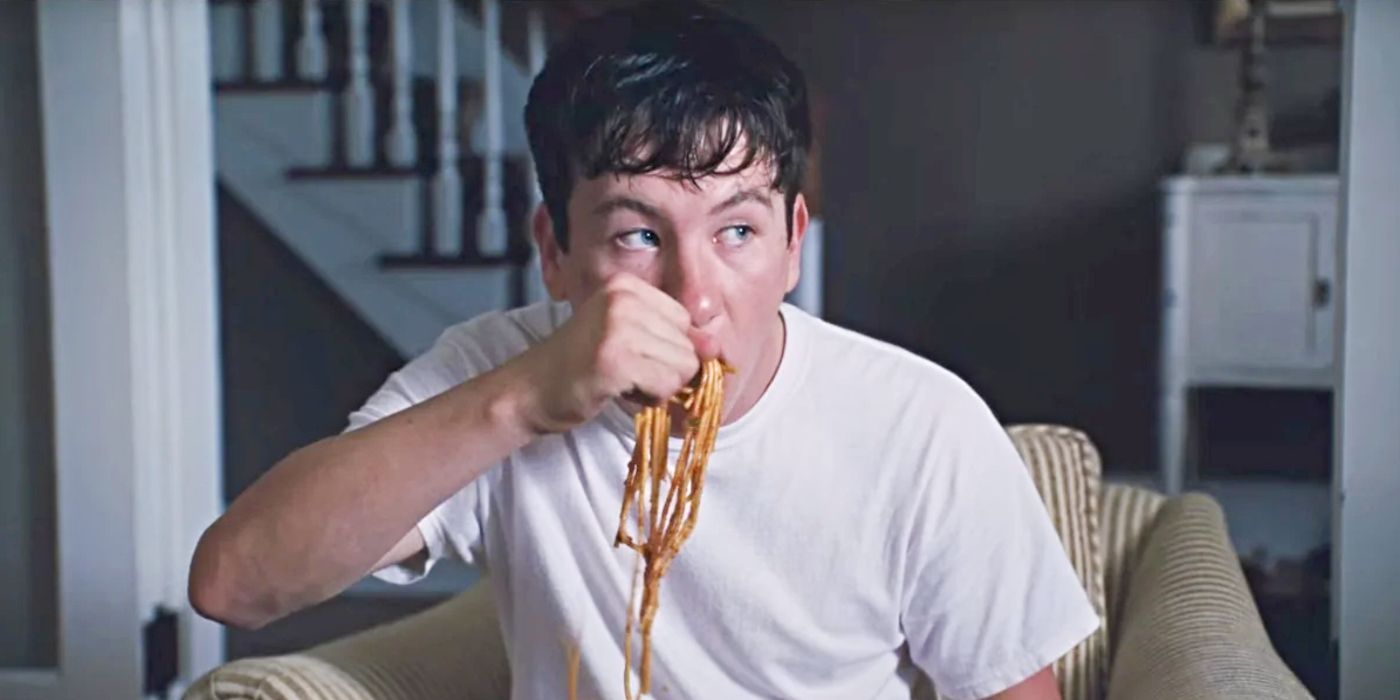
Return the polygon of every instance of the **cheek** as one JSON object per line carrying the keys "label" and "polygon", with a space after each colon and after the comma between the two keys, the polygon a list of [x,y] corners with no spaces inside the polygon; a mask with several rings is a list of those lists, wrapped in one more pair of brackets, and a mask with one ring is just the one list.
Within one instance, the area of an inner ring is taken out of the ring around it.
{"label": "cheek", "polygon": [[738,256],[729,263],[725,293],[729,303],[730,312],[740,323],[759,324],[766,322],[776,310],[786,293],[788,266],[786,255],[766,250],[763,256]]}
{"label": "cheek", "polygon": [[763,249],[759,255],[738,256],[742,259],[735,264],[737,269],[752,293],[758,294],[761,298],[776,297],[781,298],[785,292],[790,265],[789,255],[785,246],[778,245],[768,242],[770,247]]}

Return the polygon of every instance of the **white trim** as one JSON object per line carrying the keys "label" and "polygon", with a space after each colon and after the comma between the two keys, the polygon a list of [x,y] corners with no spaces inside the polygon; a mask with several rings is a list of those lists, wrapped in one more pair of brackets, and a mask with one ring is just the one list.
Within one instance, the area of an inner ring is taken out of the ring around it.
{"label": "white trim", "polygon": [[129,0],[131,10],[122,16],[124,36],[141,38],[125,49],[135,59],[123,65],[123,134],[127,148],[127,230],[132,353],[132,416],[136,474],[138,610],[143,620],[159,605],[181,613],[185,681],[222,661],[222,631],[215,624],[193,614],[185,595],[187,571],[198,537],[218,513],[221,460],[217,345],[216,270],[212,196],[211,107],[207,36],[208,18],[203,3]]}
{"label": "white trim", "polygon": [[1393,69],[1400,64],[1400,4],[1392,0],[1356,0],[1349,4],[1343,75],[1342,163],[1344,206],[1338,256],[1343,272],[1340,278],[1338,351],[1340,379],[1336,401],[1336,455],[1334,525],[1334,623],[1338,634],[1340,698],[1392,697],[1400,683],[1400,665],[1395,664],[1395,649],[1400,646],[1400,597],[1393,584],[1400,576],[1400,559],[1393,543],[1400,524],[1400,431],[1395,430],[1400,417],[1400,313],[1395,309],[1400,290],[1400,148],[1400,92]]}
{"label": "white trim", "polygon": [[167,599],[179,603],[182,614],[181,681],[188,682],[225,661],[223,628],[193,613],[186,596],[187,569],[199,537],[222,511],[222,403],[220,371],[216,229],[213,197],[212,106],[208,35],[207,5],[202,2],[182,2],[169,5],[170,77],[169,94],[172,100],[172,188],[168,193],[174,212],[167,242],[172,248],[173,289],[169,297],[172,333],[164,339],[173,347],[177,362],[165,371],[178,373],[173,391],[178,400],[166,409],[178,424],[178,438],[165,473],[179,506],[171,519],[173,569],[169,571]]}
{"label": "white trim", "polygon": [[202,3],[158,0],[121,0],[117,2],[43,2],[38,5],[45,180],[52,307],[60,628],[59,668],[57,674],[0,674],[0,696],[21,700],[66,697],[138,697],[141,683],[140,629],[154,604],[163,604],[182,614],[186,678],[223,660],[221,636],[216,625],[194,620],[184,594],[185,574],[196,537],[217,513],[220,464],[212,201],[207,7]]}

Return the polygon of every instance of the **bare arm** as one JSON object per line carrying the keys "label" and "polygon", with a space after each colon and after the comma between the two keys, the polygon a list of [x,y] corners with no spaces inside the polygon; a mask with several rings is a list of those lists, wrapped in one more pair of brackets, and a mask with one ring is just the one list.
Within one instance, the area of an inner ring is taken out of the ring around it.
{"label": "bare arm", "polygon": [[189,599],[203,615],[235,626],[253,628],[331,597],[371,571],[420,553],[424,546],[415,525],[429,511],[536,436],[565,430],[594,417],[607,401],[634,389],[656,396],[671,396],[697,372],[699,361],[686,332],[690,317],[676,301],[635,278],[621,276],[611,281],[550,338],[497,369],[474,378],[435,397],[358,430],[318,441],[285,457],[242,494],[202,536],[191,564]]}
{"label": "bare arm", "polygon": [[990,700],[1060,700],[1061,696],[1052,668],[1046,667],[1029,678],[1006,690],[993,696]]}
{"label": "bare arm", "polygon": [[505,367],[463,384],[421,404],[353,432],[324,439],[288,455],[242,494],[200,539],[191,568],[190,598],[202,614],[229,624],[254,628],[334,595],[388,559],[406,554],[394,546],[417,533],[415,525],[421,516],[531,438],[531,432],[517,417],[516,403],[523,392],[518,379]]}
{"label": "bare arm", "polygon": [[426,556],[426,543],[420,531],[415,526],[388,552],[371,568],[372,573],[391,565],[400,564],[418,556]]}

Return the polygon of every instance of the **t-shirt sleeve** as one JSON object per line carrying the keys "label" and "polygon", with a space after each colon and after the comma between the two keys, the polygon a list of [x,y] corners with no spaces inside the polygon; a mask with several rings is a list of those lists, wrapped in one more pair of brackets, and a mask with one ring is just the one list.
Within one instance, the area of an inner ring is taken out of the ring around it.
{"label": "t-shirt sleeve", "polygon": [[[480,351],[450,329],[441,335],[430,349],[393,373],[362,407],[351,414],[345,433],[357,430],[435,396],[488,369],[489,361]],[[425,542],[427,557],[413,559],[372,572],[376,578],[395,584],[410,584],[426,576],[436,563],[444,559],[456,559],[471,565],[485,567],[483,540],[489,501],[489,471],[438,505],[420,520],[417,527]]]}
{"label": "t-shirt sleeve", "polygon": [[904,584],[902,623],[912,659],[932,680],[942,695],[953,700],[989,697],[1021,682],[1065,654],[1097,628],[1099,620],[1065,552],[1027,470],[1002,426],[980,398],[965,388],[947,411],[941,411],[924,450],[924,497],[914,512]]}

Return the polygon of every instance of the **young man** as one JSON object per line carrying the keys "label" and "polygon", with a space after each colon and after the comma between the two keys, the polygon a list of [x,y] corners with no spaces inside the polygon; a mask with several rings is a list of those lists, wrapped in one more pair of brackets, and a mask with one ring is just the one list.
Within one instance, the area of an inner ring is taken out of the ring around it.
{"label": "young man", "polygon": [[613,546],[638,401],[671,396],[691,381],[703,359],[719,357],[738,370],[727,378],[722,427],[709,465],[698,525],[661,583],[662,603],[654,626],[652,687],[659,698],[907,698],[916,671],[926,672],[946,697],[1058,698],[1049,665],[1099,624],[1019,458],[993,415],[967,384],[927,360],[821,321],[781,302],[795,283],[808,214],[799,186],[809,139],[805,86],[799,71],[751,27],[703,6],[656,3],[591,19],[553,55],[531,91],[526,120],[545,202],[532,222],[552,303],[485,315],[448,329],[428,352],[400,370],[351,418],[349,431],[294,452],[248,490],[204,536],[192,564],[191,597],[203,614],[253,628],[339,592],[368,572],[406,583],[446,556],[490,569],[518,698],[565,697],[568,645],[580,649],[582,697],[622,698],[624,621],[633,578],[634,553]]}

